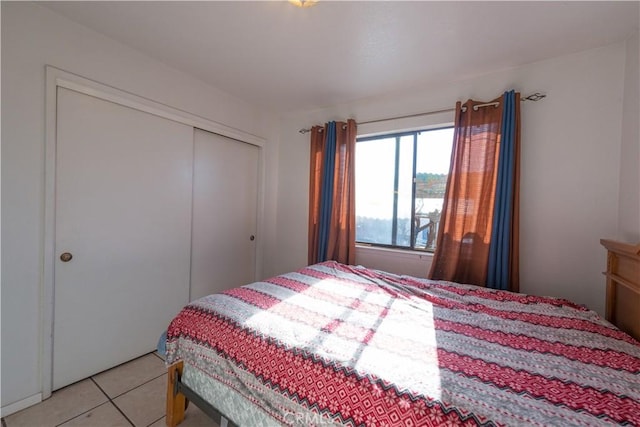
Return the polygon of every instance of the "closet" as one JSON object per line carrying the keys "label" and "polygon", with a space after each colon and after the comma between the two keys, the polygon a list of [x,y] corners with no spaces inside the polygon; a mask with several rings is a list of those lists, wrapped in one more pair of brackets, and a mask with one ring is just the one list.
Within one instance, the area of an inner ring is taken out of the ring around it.
{"label": "closet", "polygon": [[258,183],[260,147],[202,130],[188,124],[64,87],[56,87],[55,198],[53,281],[52,380],[54,390],[152,351],[161,333],[175,314],[190,300],[255,280]]}
{"label": "closet", "polygon": [[193,222],[190,299],[193,300],[209,294],[222,291],[231,287],[249,283],[255,281],[255,275],[257,188],[259,164],[259,148],[253,145],[240,143],[229,138],[195,128],[194,143]]}

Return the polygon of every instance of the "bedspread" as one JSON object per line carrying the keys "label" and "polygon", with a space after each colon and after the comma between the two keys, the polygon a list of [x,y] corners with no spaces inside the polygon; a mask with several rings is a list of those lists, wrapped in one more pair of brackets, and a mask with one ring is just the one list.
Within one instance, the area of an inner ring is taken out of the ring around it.
{"label": "bedspread", "polygon": [[185,307],[169,325],[167,341],[167,363],[184,360],[187,379],[214,405],[231,398],[242,400],[250,419],[238,413],[229,415],[236,423],[243,424],[413,426],[470,425],[640,425],[640,344],[599,317],[595,312],[562,299],[531,296],[440,281],[432,281],[330,262],[326,262],[197,300]]}

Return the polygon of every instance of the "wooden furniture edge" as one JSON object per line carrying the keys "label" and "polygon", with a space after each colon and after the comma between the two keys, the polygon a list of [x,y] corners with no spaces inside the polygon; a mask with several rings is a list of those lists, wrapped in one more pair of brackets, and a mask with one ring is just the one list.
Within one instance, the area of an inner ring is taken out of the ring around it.
{"label": "wooden furniture edge", "polygon": [[629,256],[634,258],[640,259],[640,243],[634,245],[629,243],[622,242],[609,239],[600,239],[600,243],[608,250],[612,252]]}
{"label": "wooden furniture edge", "polygon": [[167,427],[175,427],[184,420],[186,400],[185,396],[181,393],[177,392],[177,384],[180,380],[183,370],[183,362],[179,361],[169,366],[167,372],[168,377],[167,380],[166,416],[166,423]]}
{"label": "wooden furniture edge", "polygon": [[[640,243],[636,244],[631,244],[609,239],[601,239],[599,243],[607,249],[607,270],[603,273],[606,278],[606,294],[605,319],[619,327],[616,311],[617,305],[618,285],[624,288],[640,297],[640,276],[622,277],[618,274],[618,265],[621,259],[626,260],[625,263],[630,262],[640,269]],[[640,335],[639,328],[633,328],[635,332],[626,331],[640,341]],[[640,307],[634,307],[635,311],[640,311]],[[628,267],[629,264],[624,264]]]}

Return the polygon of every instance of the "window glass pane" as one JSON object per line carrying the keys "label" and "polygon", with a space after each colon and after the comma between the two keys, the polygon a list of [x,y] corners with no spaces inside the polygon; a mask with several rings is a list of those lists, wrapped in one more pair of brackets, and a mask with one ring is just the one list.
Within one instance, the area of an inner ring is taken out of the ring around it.
{"label": "window glass pane", "polygon": [[416,182],[415,209],[416,237],[415,248],[420,249],[434,250],[437,233],[449,169],[451,152],[453,140],[453,128],[419,132],[416,156]]}
{"label": "window glass pane", "polygon": [[434,251],[449,167],[453,135],[453,128],[433,130],[410,132],[403,135],[383,135],[358,141],[356,145],[356,238],[357,242]]}
{"label": "window glass pane", "polygon": [[357,141],[356,146],[356,241],[392,245],[392,231],[394,196],[395,157],[395,137],[375,140]]}
{"label": "window glass pane", "polygon": [[411,217],[412,201],[413,171],[413,155],[414,135],[407,135],[400,138],[399,145],[398,187],[397,234],[395,245],[407,247],[411,247]]}

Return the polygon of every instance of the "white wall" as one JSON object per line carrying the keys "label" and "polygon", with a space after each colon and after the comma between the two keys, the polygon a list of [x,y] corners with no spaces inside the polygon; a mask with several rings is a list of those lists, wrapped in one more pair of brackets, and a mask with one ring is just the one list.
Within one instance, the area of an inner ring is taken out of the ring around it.
{"label": "white wall", "polygon": [[[522,290],[529,293],[565,296],[603,312],[604,288],[601,272],[605,264],[605,255],[597,240],[634,230],[638,215],[638,161],[620,164],[638,150],[637,35],[626,45],[615,45],[466,80],[319,110],[288,115],[278,123],[271,115],[71,21],[33,3],[1,2],[2,28],[2,368],[1,406],[36,396],[40,391],[40,365],[42,266],[44,206],[44,65],[48,64],[268,139],[266,157],[263,277],[305,266],[307,250],[308,135],[299,135],[298,129],[313,124],[352,117],[360,121],[452,107],[457,99],[492,99],[511,87],[526,94],[538,90],[550,95],[543,102],[523,104],[521,264]],[[444,115],[360,127],[361,134],[421,126],[436,121],[451,122],[452,116]],[[360,252],[359,259],[373,260],[378,254]],[[623,85],[636,91],[623,99]],[[635,189],[636,202],[622,198]],[[428,256],[422,260],[428,270]]]}
{"label": "white wall", "polygon": [[[2,345],[1,354],[2,372],[1,401],[4,416],[8,405],[15,409],[14,402],[37,400],[42,387],[40,383],[41,304],[43,259],[45,102],[45,63],[82,76],[265,138],[268,142],[265,150],[267,160],[264,239],[275,239],[275,180],[271,163],[277,161],[277,120],[272,116],[212,87],[58,15],[46,8],[32,3],[2,2],[2,229]],[[265,241],[265,254],[275,253]]]}
{"label": "white wall", "polygon": [[[599,243],[599,238],[616,236],[617,224],[622,105],[625,53],[624,43],[610,46],[557,58],[466,80],[314,111],[291,114],[283,119],[280,141],[280,165],[279,176],[278,225],[279,271],[293,270],[306,263],[307,228],[308,137],[297,132],[301,127],[350,117],[362,121],[454,107],[456,100],[491,100],[510,88],[526,95],[540,90],[549,96],[538,103],[525,102],[522,106],[521,245],[521,290],[526,293],[566,297],[604,313],[604,286],[605,252]],[[392,123],[361,126],[358,133],[370,133],[416,126],[419,118]],[[442,122],[452,121],[452,117],[442,114]],[[429,116],[422,119],[426,124],[435,118]]]}
{"label": "white wall", "polygon": [[370,268],[382,270],[401,275],[409,275],[417,277],[426,277],[430,269],[433,257],[431,253],[424,253],[393,249],[364,246],[358,246],[356,250],[356,264],[365,266]]}
{"label": "white wall", "polygon": [[619,220],[618,238],[629,243],[640,243],[640,96],[640,53],[639,33],[637,32],[626,41],[626,58],[623,109],[620,179]]}

